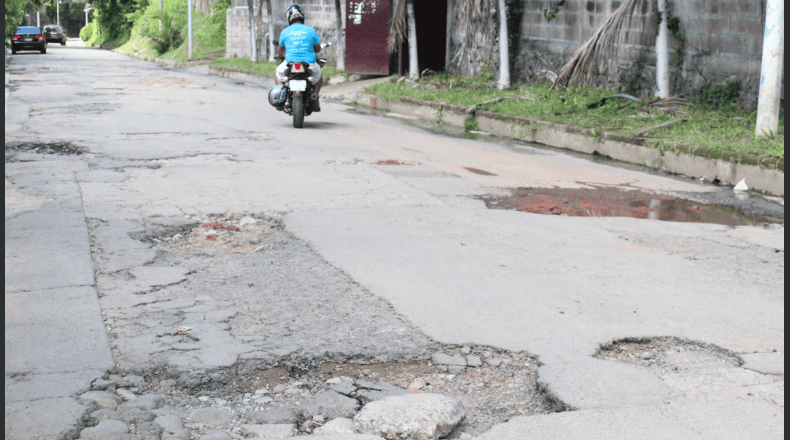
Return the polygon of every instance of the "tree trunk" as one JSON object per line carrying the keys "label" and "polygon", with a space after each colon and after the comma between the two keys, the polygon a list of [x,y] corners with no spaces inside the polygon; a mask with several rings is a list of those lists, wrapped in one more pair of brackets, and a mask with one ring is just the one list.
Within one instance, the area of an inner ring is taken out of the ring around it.
{"label": "tree trunk", "polygon": [[414,13],[413,0],[407,0],[406,8],[408,32],[409,56],[409,77],[413,79],[418,79],[419,75],[417,37],[415,17]]}
{"label": "tree trunk", "polygon": [[274,18],[272,10],[272,0],[266,0],[267,11],[269,39],[267,43],[268,45],[268,53],[269,55],[268,60],[274,62],[276,54],[275,51],[275,27]]}
{"label": "tree trunk", "polygon": [[658,12],[660,15],[660,22],[656,45],[657,62],[656,71],[657,90],[656,95],[660,98],[668,98],[670,95],[669,81],[668,52],[668,28],[667,21],[666,0],[658,0]]}
{"label": "tree trunk", "polygon": [[250,59],[252,63],[257,63],[256,33],[255,21],[254,10],[254,0],[247,0],[248,4],[248,12],[250,31],[251,51],[251,55]]}
{"label": "tree trunk", "polygon": [[499,74],[498,89],[505,89],[510,87],[510,72],[508,46],[507,13],[505,2],[505,0],[498,0],[499,18],[499,59],[500,63],[499,70]]}
{"label": "tree trunk", "polygon": [[777,0],[768,0],[766,6],[766,16],[762,56],[761,72],[756,127],[756,137],[778,134],[779,112],[781,100],[784,53],[784,2]]}
{"label": "tree trunk", "polygon": [[338,70],[345,71],[344,54],[345,50],[344,43],[344,37],[342,31],[342,17],[340,0],[335,0],[336,20],[337,44],[337,66]]}

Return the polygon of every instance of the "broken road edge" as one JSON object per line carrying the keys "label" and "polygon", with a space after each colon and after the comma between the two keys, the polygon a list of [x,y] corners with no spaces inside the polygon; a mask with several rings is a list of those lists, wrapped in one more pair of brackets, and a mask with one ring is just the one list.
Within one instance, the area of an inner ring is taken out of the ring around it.
{"label": "broken road edge", "polygon": [[641,140],[611,133],[605,133],[595,137],[590,129],[553,123],[519,116],[505,115],[489,111],[477,111],[474,116],[464,112],[464,107],[406,97],[395,100],[383,99],[375,95],[358,93],[355,98],[357,105],[418,118],[424,120],[463,128],[466,118],[476,117],[479,130],[495,135],[593,155],[599,155],[620,161],[696,178],[705,177],[713,181],[717,180],[726,185],[732,185],[744,178],[751,189],[784,198],[784,161],[777,158],[760,158],[754,154],[727,151],[717,151],[700,148],[680,148],[675,151],[657,149],[641,145]]}

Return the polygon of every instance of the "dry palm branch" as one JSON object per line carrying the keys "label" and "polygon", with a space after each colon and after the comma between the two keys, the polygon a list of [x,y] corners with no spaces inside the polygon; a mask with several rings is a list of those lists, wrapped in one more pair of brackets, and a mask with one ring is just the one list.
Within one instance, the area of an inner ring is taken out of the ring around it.
{"label": "dry palm branch", "polygon": [[605,73],[612,59],[616,59],[620,46],[624,44],[629,36],[634,13],[641,1],[648,0],[626,0],[621,5],[583,46],[576,51],[571,59],[560,71],[551,87],[553,89],[566,87],[571,83],[581,83],[593,85],[597,76]]}
{"label": "dry palm branch", "polygon": [[494,5],[493,0],[460,0],[460,4],[458,7],[460,21],[459,26],[463,33],[463,39],[453,61],[458,60],[459,64],[464,63],[471,63],[478,60],[472,59],[475,57],[474,48],[484,48],[489,52],[493,51],[496,34],[496,26],[494,26],[492,12]]}
{"label": "dry palm branch", "polygon": [[390,53],[396,52],[404,40],[407,31],[406,18],[406,0],[393,0],[392,7],[392,14],[390,20],[390,28],[388,40],[388,49]]}

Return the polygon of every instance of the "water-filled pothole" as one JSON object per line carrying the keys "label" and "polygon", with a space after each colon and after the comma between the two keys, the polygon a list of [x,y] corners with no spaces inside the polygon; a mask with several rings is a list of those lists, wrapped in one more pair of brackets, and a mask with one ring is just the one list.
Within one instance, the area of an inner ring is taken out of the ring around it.
{"label": "water-filled pothole", "polygon": [[477,197],[484,201],[489,209],[506,209],[539,214],[590,217],[627,217],[667,221],[720,224],[729,226],[752,225],[763,223],[784,223],[781,218],[763,215],[744,214],[737,207],[689,201],[668,195],[651,193],[640,190],[625,190],[621,188],[590,184],[585,184],[585,188],[518,188],[510,189],[510,196],[486,195]]}

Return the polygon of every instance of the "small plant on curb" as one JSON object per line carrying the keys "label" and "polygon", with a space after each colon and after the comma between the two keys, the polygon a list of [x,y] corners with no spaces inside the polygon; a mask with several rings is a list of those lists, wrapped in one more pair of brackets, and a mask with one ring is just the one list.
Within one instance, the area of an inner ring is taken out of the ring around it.
{"label": "small plant on curb", "polygon": [[464,123],[465,132],[470,132],[474,130],[479,130],[479,126],[477,118],[473,116],[474,117],[465,118]]}

